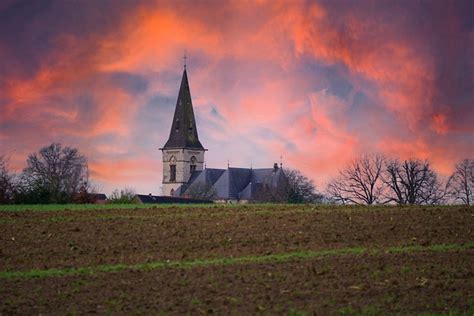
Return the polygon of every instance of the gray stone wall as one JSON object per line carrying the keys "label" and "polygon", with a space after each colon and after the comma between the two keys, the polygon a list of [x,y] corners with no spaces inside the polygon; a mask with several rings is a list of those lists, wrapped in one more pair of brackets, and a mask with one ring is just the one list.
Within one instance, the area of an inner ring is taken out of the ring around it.
{"label": "gray stone wall", "polygon": [[[191,175],[190,170],[191,160],[193,156],[196,158],[196,170],[202,170],[204,165],[204,150],[188,149],[164,149],[162,153],[163,177],[162,182],[162,195],[169,196],[172,189],[175,190],[183,184],[187,183]],[[175,181],[170,181],[170,164],[176,164],[176,177]]]}

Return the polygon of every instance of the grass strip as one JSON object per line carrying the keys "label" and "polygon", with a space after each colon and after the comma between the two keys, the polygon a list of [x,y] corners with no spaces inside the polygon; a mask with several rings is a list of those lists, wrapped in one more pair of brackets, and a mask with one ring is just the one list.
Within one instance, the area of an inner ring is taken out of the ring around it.
{"label": "grass strip", "polygon": [[465,244],[441,244],[426,246],[413,245],[415,246],[390,247],[385,249],[370,249],[358,247],[351,248],[333,249],[314,251],[303,251],[278,254],[261,255],[234,257],[204,259],[167,261],[160,261],[130,265],[128,264],[104,265],[74,268],[56,268],[44,270],[16,271],[4,271],[0,272],[0,279],[27,279],[79,275],[92,275],[98,273],[103,273],[118,272],[126,270],[145,271],[160,269],[189,269],[199,267],[256,264],[277,263],[301,260],[306,260],[321,257],[330,257],[350,255],[359,255],[363,254],[376,255],[383,253],[392,253],[396,254],[401,253],[424,252],[438,252],[459,251],[463,250],[474,249],[474,243],[467,243]]}
{"label": "grass strip", "polygon": [[213,206],[213,204],[36,204],[30,205],[0,205],[0,212],[46,212],[69,211],[86,211],[109,210],[113,209],[116,210],[141,209],[158,208],[181,207],[206,207]]}
{"label": "grass strip", "polygon": [[161,209],[166,208],[200,208],[204,209],[211,208],[227,209],[252,210],[264,209],[271,214],[274,209],[298,209],[305,212],[320,211],[329,211],[340,210],[349,212],[370,210],[375,211],[398,210],[414,211],[433,210],[446,210],[463,208],[469,211],[474,211],[474,206],[452,205],[412,205],[408,206],[390,205],[373,205],[369,206],[349,205],[306,204],[282,204],[278,203],[234,204],[170,204],[164,203],[162,204],[58,204],[0,205],[0,212],[55,212],[59,211],[108,210],[112,209],[116,210],[141,209],[157,208]]}
{"label": "grass strip", "polygon": [[[14,204],[0,205],[0,212],[46,212],[69,211],[75,211],[90,210],[94,211],[101,210],[110,210],[149,209],[184,208],[199,208],[206,209],[210,208],[231,209],[258,209],[263,207],[271,209],[278,208],[297,208],[307,206],[320,209],[327,209],[327,205],[311,204],[289,204],[273,203],[231,204],[209,203],[191,203],[187,204],[183,203],[166,203],[144,204],[132,203],[118,204],[114,204],[109,204]],[[335,207],[339,208],[341,206],[330,206],[331,209]]]}
{"label": "grass strip", "polygon": [[428,250],[431,252],[444,252],[469,249],[474,249],[474,243],[467,243],[462,245],[458,244],[439,244],[427,246],[415,245],[409,246],[405,246],[391,247],[385,250],[386,253],[395,253],[418,252]]}

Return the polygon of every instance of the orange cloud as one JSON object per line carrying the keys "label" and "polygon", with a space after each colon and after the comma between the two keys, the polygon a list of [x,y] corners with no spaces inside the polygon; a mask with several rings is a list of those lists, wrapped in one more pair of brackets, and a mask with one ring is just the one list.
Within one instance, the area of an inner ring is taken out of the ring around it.
{"label": "orange cloud", "polygon": [[432,121],[431,124],[432,129],[439,134],[443,134],[442,135],[446,134],[449,130],[449,128],[447,124],[447,119],[446,115],[438,113],[438,114],[433,115],[431,118]]}
{"label": "orange cloud", "polygon": [[[32,152],[45,142],[60,141],[77,143],[89,157],[94,177],[109,184],[143,182],[159,185],[161,178],[158,147],[169,131],[169,123],[160,119],[170,115],[177,92],[183,51],[187,48],[189,57],[188,68],[196,115],[203,125],[198,126],[204,146],[221,149],[224,144],[230,148],[206,153],[210,162],[227,160],[229,153],[236,156],[233,160],[269,165],[283,153],[285,164],[301,169],[321,184],[347,162],[360,153],[377,150],[399,157],[412,156],[431,159],[445,173],[459,157],[473,154],[466,135],[453,135],[455,131],[469,134],[472,130],[458,128],[452,123],[453,106],[442,107],[434,101],[439,93],[437,89],[436,57],[427,48],[420,35],[404,34],[397,14],[388,20],[364,10],[338,10],[336,4],[277,1],[241,2],[215,3],[211,11],[208,4],[194,3],[169,3],[133,7],[107,31],[100,29],[85,36],[61,31],[51,44],[51,48],[42,60],[38,71],[28,78],[21,76],[9,76],[0,94],[1,123],[11,123],[10,131],[0,131],[0,141],[18,152]],[[113,85],[105,78],[118,72],[146,77],[147,88],[139,94],[133,94]],[[350,87],[347,96],[340,96],[332,89],[330,77],[338,77]],[[356,94],[364,94],[378,110],[355,105]],[[10,51],[0,43],[0,57]],[[149,114],[138,118],[140,110]],[[458,153],[452,152],[453,142]]]}
{"label": "orange cloud", "polygon": [[329,63],[343,62],[353,72],[362,75],[376,83],[379,87],[378,92],[384,105],[406,120],[411,128],[415,129],[420,120],[430,109],[434,77],[432,71],[433,67],[431,58],[418,52],[411,42],[403,38],[389,35],[395,33],[394,26],[385,25],[374,19],[361,20],[353,16],[348,16],[344,28],[334,28],[331,21],[320,7],[314,4],[312,9],[306,14],[299,14],[301,18],[300,23],[295,25],[294,36],[297,52],[301,54],[306,53],[313,54],[316,58],[324,60]]}

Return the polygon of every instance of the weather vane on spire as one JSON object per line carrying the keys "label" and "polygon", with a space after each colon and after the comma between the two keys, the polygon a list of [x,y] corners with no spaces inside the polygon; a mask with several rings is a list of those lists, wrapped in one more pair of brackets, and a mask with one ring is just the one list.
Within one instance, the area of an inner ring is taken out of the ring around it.
{"label": "weather vane on spire", "polygon": [[184,69],[186,69],[186,58],[187,60],[186,50],[184,50],[184,54],[183,58],[184,62]]}

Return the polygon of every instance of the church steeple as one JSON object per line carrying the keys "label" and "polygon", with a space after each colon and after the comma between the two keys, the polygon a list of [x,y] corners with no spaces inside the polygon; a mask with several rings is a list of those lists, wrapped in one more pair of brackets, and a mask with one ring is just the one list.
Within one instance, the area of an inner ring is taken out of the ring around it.
{"label": "church steeple", "polygon": [[162,153],[163,172],[162,189],[164,195],[179,195],[183,193],[190,178],[196,172],[203,170],[204,156],[206,150],[199,141],[192,103],[186,67],[186,58],[185,60],[183,74],[177,100],[169,137],[164,147],[160,149]]}
{"label": "church steeple", "polygon": [[186,67],[185,63],[179,92],[169,138],[163,149],[177,148],[204,149],[199,140],[197,130],[193,109]]}

